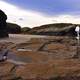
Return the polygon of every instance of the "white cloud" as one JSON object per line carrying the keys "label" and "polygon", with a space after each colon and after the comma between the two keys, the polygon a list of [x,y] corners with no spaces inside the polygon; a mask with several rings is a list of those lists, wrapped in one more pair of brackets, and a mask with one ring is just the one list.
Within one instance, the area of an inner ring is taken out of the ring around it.
{"label": "white cloud", "polygon": [[38,26],[42,24],[51,23],[52,22],[49,18],[45,17],[38,13],[33,11],[29,11],[20,9],[20,8],[10,4],[3,1],[0,1],[0,7],[8,16],[8,20],[6,21],[11,22],[13,22],[18,24],[24,27],[25,26],[33,27],[34,26]]}
{"label": "white cloud", "polygon": [[62,22],[66,23],[64,22],[71,23],[80,23],[80,21],[79,17],[75,16],[67,15],[62,15],[49,17],[45,17],[45,16],[40,14],[40,13],[32,11],[24,10],[20,8],[8,3],[3,0],[1,0],[0,3],[0,9],[1,9],[7,14],[8,18],[7,22],[8,21],[9,22],[13,22],[18,24],[22,26],[22,27],[26,27],[24,26],[28,27],[32,27],[41,25],[46,24],[55,23],[59,23],[61,22],[64,23]]}
{"label": "white cloud", "polygon": [[55,22],[62,23],[69,23],[80,24],[80,15],[60,15],[56,17],[53,18],[57,21]]}

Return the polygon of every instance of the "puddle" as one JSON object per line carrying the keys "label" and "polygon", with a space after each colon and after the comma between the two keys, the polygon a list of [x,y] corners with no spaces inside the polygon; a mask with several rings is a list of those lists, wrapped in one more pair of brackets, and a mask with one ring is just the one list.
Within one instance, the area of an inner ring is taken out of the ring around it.
{"label": "puddle", "polygon": [[23,57],[24,56],[19,56],[11,52],[9,52],[8,57],[8,59],[13,60],[17,62],[18,61],[19,62],[23,62],[28,63],[32,62],[32,58],[30,57],[25,56]]}
{"label": "puddle", "polygon": [[6,61],[19,65],[25,65],[26,63],[25,62],[17,61],[9,59]]}
{"label": "puddle", "polygon": [[33,51],[30,49],[17,49],[17,51]]}

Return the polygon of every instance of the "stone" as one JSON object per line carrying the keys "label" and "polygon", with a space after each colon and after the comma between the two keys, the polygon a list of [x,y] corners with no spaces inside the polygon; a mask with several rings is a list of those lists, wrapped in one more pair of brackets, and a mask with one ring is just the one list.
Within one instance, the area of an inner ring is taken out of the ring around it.
{"label": "stone", "polygon": [[0,12],[0,38],[7,37],[8,37],[7,25],[6,20],[7,20],[7,16],[1,9]]}

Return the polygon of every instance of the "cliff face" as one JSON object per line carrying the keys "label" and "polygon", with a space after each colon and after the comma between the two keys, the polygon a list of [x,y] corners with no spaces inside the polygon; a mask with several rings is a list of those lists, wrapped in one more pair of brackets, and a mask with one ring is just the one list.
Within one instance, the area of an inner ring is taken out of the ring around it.
{"label": "cliff face", "polygon": [[8,37],[7,26],[6,27],[7,22],[6,24],[7,16],[0,8],[0,38],[7,37]]}
{"label": "cliff face", "polygon": [[42,35],[46,35],[59,36],[66,36],[64,35],[72,36],[76,35],[75,30],[76,24],[64,23],[58,23],[54,24],[50,24],[44,25],[37,27],[33,28],[28,32],[31,34],[36,34],[39,35],[37,34]]}

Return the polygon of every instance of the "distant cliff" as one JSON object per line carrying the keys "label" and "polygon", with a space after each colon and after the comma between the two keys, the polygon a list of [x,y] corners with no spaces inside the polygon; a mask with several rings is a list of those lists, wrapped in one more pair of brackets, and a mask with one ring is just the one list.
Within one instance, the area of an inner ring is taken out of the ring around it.
{"label": "distant cliff", "polygon": [[57,36],[63,36],[67,35],[68,36],[72,36],[76,35],[75,28],[77,25],[78,24],[65,23],[56,23],[54,24],[49,24],[36,27],[33,28],[29,31],[27,32],[30,34],[45,35],[49,35],[54,36],[52,35]]}
{"label": "distant cliff", "polygon": [[63,23],[58,23],[52,24],[48,24],[40,26],[39,26],[32,28],[27,27],[21,28],[22,27],[18,25],[13,23],[7,23],[8,33],[14,33],[12,34],[21,33],[27,34],[40,35],[44,35],[57,36],[75,36],[76,35],[75,28],[77,25],[80,26],[79,24]]}
{"label": "distant cliff", "polygon": [[7,23],[7,27],[8,33],[17,34],[17,33],[21,33],[21,26],[18,25],[13,23]]}

